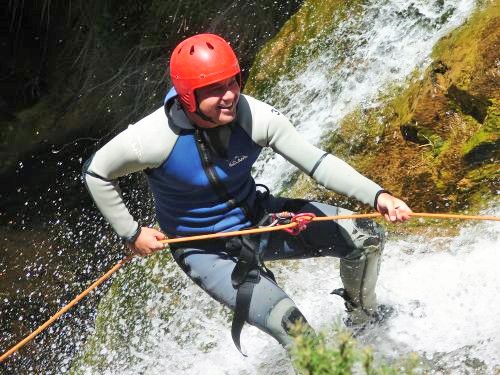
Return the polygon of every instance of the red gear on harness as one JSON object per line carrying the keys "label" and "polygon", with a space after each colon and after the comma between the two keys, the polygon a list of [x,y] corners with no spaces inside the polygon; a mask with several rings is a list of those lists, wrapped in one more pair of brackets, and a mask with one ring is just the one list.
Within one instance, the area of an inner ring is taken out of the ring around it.
{"label": "red gear on harness", "polygon": [[296,236],[302,231],[306,229],[308,224],[317,216],[313,213],[304,213],[294,214],[290,212],[286,212],[277,213],[272,215],[273,221],[276,221],[276,224],[281,224],[296,223],[297,225],[291,228],[285,228],[284,230],[292,235]]}

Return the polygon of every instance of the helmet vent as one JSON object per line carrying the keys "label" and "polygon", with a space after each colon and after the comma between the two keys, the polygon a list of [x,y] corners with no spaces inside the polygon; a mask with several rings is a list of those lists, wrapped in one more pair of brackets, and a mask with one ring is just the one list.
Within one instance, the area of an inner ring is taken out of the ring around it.
{"label": "helmet vent", "polygon": [[214,49],[214,46],[208,42],[206,42],[207,47],[212,50]]}
{"label": "helmet vent", "polygon": [[180,47],[177,53],[180,54],[183,48],[183,47],[184,46]]}
{"label": "helmet vent", "polygon": [[195,50],[194,46],[191,46],[190,51],[190,55],[193,55],[195,51]]}

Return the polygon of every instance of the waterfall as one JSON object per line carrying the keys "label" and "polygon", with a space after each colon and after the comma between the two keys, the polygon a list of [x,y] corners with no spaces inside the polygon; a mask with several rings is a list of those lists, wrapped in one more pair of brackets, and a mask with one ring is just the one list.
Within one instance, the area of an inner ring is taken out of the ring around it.
{"label": "waterfall", "polygon": [[[389,236],[377,291],[381,302],[394,306],[398,312],[383,330],[373,330],[360,337],[361,345],[373,345],[377,356],[392,359],[417,351],[432,368],[441,368],[454,373],[487,372],[500,367],[500,326],[496,323],[500,307],[500,276],[495,267],[500,261],[500,224],[482,223],[465,225],[456,237]],[[145,293],[134,292],[131,304],[139,305],[136,315],[123,315],[123,310],[108,311],[106,317],[114,321],[115,332],[103,327],[94,341],[94,359],[79,361],[77,373],[94,374],[242,374],[282,375],[294,373],[284,350],[272,338],[253,327],[245,326],[242,333],[242,344],[249,357],[242,357],[233,345],[230,333],[231,314],[194,285],[172,262],[166,265],[150,259],[136,260],[129,277],[143,266],[154,283],[128,285],[125,276],[122,281],[121,299],[128,299],[127,290],[138,288]],[[363,7],[365,11],[350,18],[335,29],[330,37],[331,47],[309,62],[295,80],[278,82],[269,97],[311,143],[319,144],[323,134],[334,129],[342,118],[356,107],[369,108],[376,105],[381,91],[390,84],[403,84],[410,74],[427,66],[432,48],[436,41],[464,22],[476,5],[472,0],[418,0],[410,3],[399,0],[374,0]],[[300,261],[283,261],[271,266],[281,286],[295,301],[313,327],[318,330],[331,330],[345,315],[342,300],[328,293],[341,286],[337,259],[317,258]],[[294,170],[281,158],[265,152],[255,168],[257,180],[279,190]],[[347,41],[350,48],[341,51],[339,40]],[[500,210],[492,208],[486,214],[498,215]],[[118,331],[125,341],[118,343],[115,337]],[[107,364],[103,372],[95,361]],[[116,298],[116,291],[106,298]]]}
{"label": "waterfall", "polygon": [[[314,144],[320,144],[322,135],[336,129],[340,120],[358,106],[368,108],[377,105],[379,93],[390,85],[403,84],[410,74],[417,69],[422,71],[430,62],[429,56],[434,45],[438,40],[462,23],[474,8],[474,0],[454,1],[450,0],[438,1],[422,0],[409,2],[398,0],[378,0],[370,2],[362,13],[352,15],[338,27],[323,45],[327,44],[331,46],[307,64],[304,70],[292,81],[286,79],[281,81],[273,88],[268,96],[270,101],[289,117],[303,137]],[[268,151],[263,153],[259,163],[255,165],[256,179],[277,191],[285,184],[295,169],[280,156]]]}

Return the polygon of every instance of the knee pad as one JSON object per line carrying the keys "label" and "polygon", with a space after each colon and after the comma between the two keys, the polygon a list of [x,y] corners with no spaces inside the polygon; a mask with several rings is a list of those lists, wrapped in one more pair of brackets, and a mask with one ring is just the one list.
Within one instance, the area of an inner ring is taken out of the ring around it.
{"label": "knee pad", "polygon": [[266,329],[270,335],[271,335],[283,346],[288,350],[293,342],[293,336],[291,329],[293,325],[300,321],[304,324],[308,324],[305,318],[290,298],[284,298],[277,303],[270,312],[266,321]]}

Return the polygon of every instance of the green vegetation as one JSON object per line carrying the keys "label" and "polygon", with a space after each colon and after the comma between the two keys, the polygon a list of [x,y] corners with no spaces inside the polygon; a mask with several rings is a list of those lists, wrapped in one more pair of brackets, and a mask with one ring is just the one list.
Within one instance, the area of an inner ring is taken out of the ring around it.
{"label": "green vegetation", "polygon": [[[493,155],[497,160],[499,159],[500,147],[499,141],[500,135],[500,101],[492,98],[492,104],[488,107],[486,116],[482,125],[478,127],[478,131],[474,132],[470,139],[466,141],[462,148],[462,154],[465,160],[473,162],[477,159],[481,161],[491,155]],[[481,150],[483,153],[481,156]],[[479,153],[480,155],[474,155]]]}
{"label": "green vegetation", "polygon": [[396,363],[389,364],[382,360],[375,360],[372,349],[368,347],[362,349],[348,331],[339,331],[330,341],[325,334],[321,334],[315,336],[302,334],[304,331],[301,325],[293,328],[298,334],[292,352],[293,363],[298,372],[302,375],[348,375],[353,373],[371,375],[418,374],[417,367],[419,361],[418,357],[414,355],[403,361],[399,361]]}

